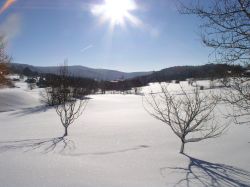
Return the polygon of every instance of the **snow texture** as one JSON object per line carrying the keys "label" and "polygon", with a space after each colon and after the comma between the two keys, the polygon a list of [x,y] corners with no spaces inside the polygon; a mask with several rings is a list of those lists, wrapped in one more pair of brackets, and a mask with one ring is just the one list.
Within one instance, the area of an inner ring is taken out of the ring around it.
{"label": "snow texture", "polygon": [[[250,186],[250,172],[249,126],[244,125],[240,126],[232,124],[224,135],[216,139],[212,139],[197,143],[190,143],[186,145],[186,155],[179,154],[180,140],[173,134],[168,126],[153,118],[143,109],[142,96],[130,95],[92,95],[88,105],[82,116],[69,127],[69,137],[61,138],[64,130],[54,109],[44,107],[39,100],[40,89],[28,90],[25,83],[17,83],[18,88],[0,90],[0,186],[7,187],[32,187],[36,186],[57,187],[140,187],[201,186]],[[151,85],[151,88],[145,87],[142,91],[151,90],[157,91],[157,85]],[[172,90],[176,89],[177,85],[171,84]]]}

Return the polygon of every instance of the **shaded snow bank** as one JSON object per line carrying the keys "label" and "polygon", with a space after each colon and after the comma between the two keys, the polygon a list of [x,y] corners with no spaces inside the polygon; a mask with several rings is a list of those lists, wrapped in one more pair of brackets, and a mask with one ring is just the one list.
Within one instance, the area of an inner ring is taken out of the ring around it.
{"label": "shaded snow bank", "polygon": [[39,94],[40,90],[39,89],[33,90],[28,90],[27,87],[27,83],[21,82],[20,82],[16,84],[17,88],[12,88],[0,89],[0,112],[3,112],[12,111],[24,108],[31,108],[36,106],[41,105]]}

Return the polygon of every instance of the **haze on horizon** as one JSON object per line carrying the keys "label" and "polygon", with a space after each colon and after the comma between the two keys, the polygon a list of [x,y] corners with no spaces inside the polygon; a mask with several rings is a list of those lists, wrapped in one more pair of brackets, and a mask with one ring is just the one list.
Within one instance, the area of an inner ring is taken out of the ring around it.
{"label": "haze on horizon", "polygon": [[127,72],[160,70],[167,67],[179,65],[193,65],[204,64],[209,61],[208,56],[210,51],[203,46],[199,36],[198,19],[196,18],[182,15],[177,10],[175,1],[167,0],[147,0],[143,1],[137,0],[123,0],[122,3],[115,0],[76,0],[73,2],[69,0],[40,1],[26,0],[5,0],[0,2],[0,33],[5,35],[8,46],[8,52],[13,58],[13,62],[33,65],[38,66],[54,66],[63,63],[64,59],[68,59],[70,65],[80,65],[94,68],[113,69]]}

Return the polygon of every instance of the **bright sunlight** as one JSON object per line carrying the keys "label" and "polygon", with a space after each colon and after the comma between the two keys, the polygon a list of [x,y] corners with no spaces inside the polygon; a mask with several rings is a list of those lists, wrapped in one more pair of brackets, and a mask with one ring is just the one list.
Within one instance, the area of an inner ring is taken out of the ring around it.
{"label": "bright sunlight", "polygon": [[138,8],[134,0],[125,0],[121,1],[113,0],[105,0],[104,3],[105,4],[98,5],[94,5],[91,10],[93,14],[99,16],[100,18],[100,23],[109,22],[112,28],[117,25],[122,26],[122,27],[125,26],[126,21],[135,25],[138,26],[141,24],[141,21],[130,13]]}

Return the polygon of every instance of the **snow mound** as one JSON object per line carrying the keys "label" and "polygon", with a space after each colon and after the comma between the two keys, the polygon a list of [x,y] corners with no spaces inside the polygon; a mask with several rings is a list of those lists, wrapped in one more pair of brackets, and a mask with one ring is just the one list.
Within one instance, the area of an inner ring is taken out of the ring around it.
{"label": "snow mound", "polygon": [[13,89],[6,89],[0,90],[0,112],[4,112],[11,111],[24,108],[33,107],[39,105],[40,103],[38,98],[32,96],[32,94],[27,91],[15,88]]}

